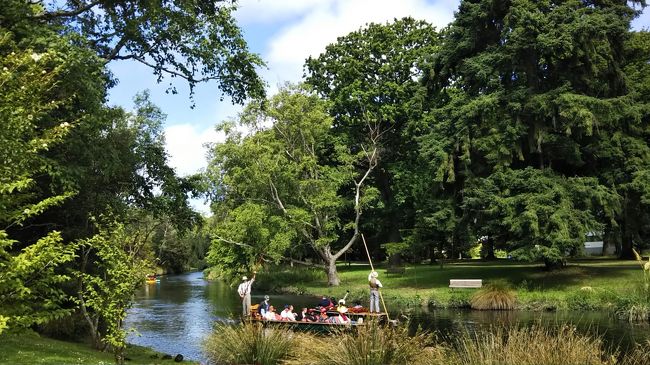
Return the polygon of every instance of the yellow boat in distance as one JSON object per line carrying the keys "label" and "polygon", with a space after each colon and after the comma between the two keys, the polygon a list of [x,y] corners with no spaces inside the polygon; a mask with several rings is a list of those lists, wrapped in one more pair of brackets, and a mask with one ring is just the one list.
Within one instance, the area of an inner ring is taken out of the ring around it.
{"label": "yellow boat in distance", "polygon": [[145,280],[147,284],[154,284],[158,282],[160,282],[160,278],[156,277],[158,276],[154,274],[150,274],[148,275],[147,275]]}

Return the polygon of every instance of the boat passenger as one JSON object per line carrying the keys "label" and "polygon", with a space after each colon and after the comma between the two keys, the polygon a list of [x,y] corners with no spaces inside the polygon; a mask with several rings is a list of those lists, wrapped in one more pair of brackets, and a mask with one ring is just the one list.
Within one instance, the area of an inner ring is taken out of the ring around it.
{"label": "boat passenger", "polygon": [[333,304],[327,296],[323,295],[321,300],[320,301],[317,306],[320,307],[324,307],[326,308],[332,306]]}
{"label": "boat passenger", "polygon": [[323,307],[320,310],[320,314],[318,318],[318,322],[328,322],[329,317],[328,317],[327,313],[327,309]]}
{"label": "boat passenger", "polygon": [[281,315],[281,320],[286,321],[296,321],[296,315],[297,314],[293,313],[293,309],[294,309],[292,305],[285,305],[285,309],[281,312],[280,317]]}
{"label": "boat passenger", "polygon": [[344,306],[338,309],[339,315],[335,317],[332,317],[336,319],[335,323],[345,324],[349,324],[352,323],[351,319],[347,316],[347,312],[348,312],[347,308]]}
{"label": "boat passenger", "polygon": [[258,313],[261,318],[265,318],[265,316],[268,311],[270,306],[269,299],[270,299],[268,295],[266,295],[265,294],[264,299],[259,305],[258,309]]}
{"label": "boat passenger", "polygon": [[317,321],[317,319],[314,315],[310,314],[307,308],[302,308],[301,313],[298,314],[296,318],[298,321],[309,322],[313,322]]}
{"label": "boat passenger", "polygon": [[271,305],[266,313],[264,318],[267,320],[281,320],[281,317],[275,311],[275,307]]}
{"label": "boat passenger", "polygon": [[345,305],[346,303],[344,299],[340,299],[338,302],[337,311],[341,308],[346,307]]}

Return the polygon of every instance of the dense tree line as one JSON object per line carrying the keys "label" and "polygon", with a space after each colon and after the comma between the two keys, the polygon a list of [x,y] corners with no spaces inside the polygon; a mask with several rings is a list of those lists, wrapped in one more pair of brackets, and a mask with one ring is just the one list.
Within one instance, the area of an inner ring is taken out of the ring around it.
{"label": "dense tree line", "polygon": [[[364,251],[355,237],[365,232],[375,256],[400,254],[415,259],[445,257],[455,258],[466,253],[482,237],[485,257],[493,257],[495,249],[506,249],[514,259],[543,262],[549,267],[562,266],[568,257],[580,255],[587,232],[603,232],[607,244],[615,246],[620,257],[630,258],[633,247],[644,248],[650,237],[650,120],[649,97],[650,37],[646,31],[632,31],[630,25],[646,2],[596,1],[462,0],[453,22],[441,31],[424,22],[406,18],[386,24],[371,24],[336,41],[319,56],[306,60],[304,86],[286,88],[269,100],[252,104],[234,123],[225,125],[229,140],[214,147],[208,179],[218,222],[209,262],[232,274],[250,269],[261,261],[299,260],[311,265],[325,264],[329,285],[338,285],[330,258],[319,251],[324,247],[347,251],[362,260]],[[360,196],[354,176],[365,176]]]}
{"label": "dense tree line", "polygon": [[156,265],[182,271],[190,262],[199,263],[203,258],[203,252],[192,252],[193,247],[205,246],[206,237],[195,228],[203,219],[190,209],[187,200],[199,180],[192,178],[179,178],[168,165],[162,125],[166,117],[150,100],[146,92],[135,96],[133,110],[107,106],[107,90],[117,82],[108,69],[107,63],[130,59],[146,64],[162,80],[166,76],[183,78],[192,87],[201,81],[217,82],[224,94],[236,102],[264,94],[264,85],[254,71],[262,63],[256,55],[250,53],[232,16],[233,3],[227,2],[173,0],[153,2],[140,0],[112,1],[93,0],[48,2],[17,0],[0,2],[0,329],[41,326],[55,320],[60,322],[80,320],[81,325],[71,325],[85,330],[97,348],[113,350],[121,363],[125,337],[122,322],[135,290]]}

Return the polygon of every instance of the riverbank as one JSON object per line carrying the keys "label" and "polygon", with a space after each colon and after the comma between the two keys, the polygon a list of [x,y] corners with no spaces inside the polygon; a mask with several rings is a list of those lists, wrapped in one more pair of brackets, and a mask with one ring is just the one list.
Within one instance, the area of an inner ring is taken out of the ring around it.
{"label": "riverbank", "polygon": [[[485,262],[473,260],[448,263],[441,267],[437,265],[407,265],[403,274],[389,274],[382,265],[377,268],[384,286],[383,295],[390,310],[401,310],[407,308],[464,308],[469,306],[469,299],[476,289],[452,289],[448,288],[450,279],[482,279],[484,284],[496,281],[506,282],[515,292],[517,297],[516,309],[525,310],[609,310],[625,307],[626,303],[634,300],[634,296],[638,291],[643,275],[638,263],[631,261],[604,259],[587,259],[572,262],[565,268],[547,272],[542,265],[512,262],[507,260]],[[263,291],[332,296],[340,298],[349,290],[348,302],[358,300],[364,304],[367,300],[367,277],[370,267],[362,264],[340,264],[338,268],[341,281],[340,287],[328,287],[325,275],[321,271],[302,268],[278,268],[258,274],[255,291]]]}
{"label": "riverbank", "polygon": [[[56,340],[41,336],[34,332],[27,331],[19,333],[5,333],[0,336],[0,364],[61,365],[109,365],[115,363],[113,353],[96,351],[86,344]],[[179,364],[171,359],[164,359],[162,354],[145,347],[130,345],[126,349],[127,364],[132,365],[167,364]],[[198,365],[198,363],[184,360],[180,364],[193,364]]]}

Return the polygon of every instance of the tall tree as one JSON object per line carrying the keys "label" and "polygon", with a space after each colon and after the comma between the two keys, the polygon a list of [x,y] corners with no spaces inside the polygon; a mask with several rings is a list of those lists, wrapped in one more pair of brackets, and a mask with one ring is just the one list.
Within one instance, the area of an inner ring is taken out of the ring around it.
{"label": "tall tree", "polygon": [[[368,177],[377,164],[380,130],[378,125],[368,120],[367,129],[368,136],[364,143],[350,146],[332,133],[332,119],[328,116],[327,104],[314,94],[300,88],[285,88],[265,103],[252,103],[245,109],[237,124],[227,124],[220,126],[227,134],[227,142],[215,145],[209,169],[217,198],[215,204],[227,207],[225,211],[218,209],[223,215],[222,221],[218,226],[208,260],[229,275],[243,266],[251,266],[259,259],[280,260],[298,245],[305,244],[312,248],[320,260],[324,261],[329,285],[340,285],[335,262],[358,240],[361,214],[376,190],[367,186]],[[252,131],[246,137],[241,134],[241,127]],[[351,211],[351,219],[346,219],[345,213]]]}
{"label": "tall tree", "polygon": [[[65,34],[76,34],[83,45],[91,47],[106,63],[116,60],[133,60],[150,67],[160,83],[165,76],[186,79],[191,91],[200,82],[216,82],[223,93],[232,97],[233,102],[241,103],[250,96],[257,97],[264,95],[264,84],[255,71],[264,64],[258,56],[250,53],[232,14],[235,8],[235,1],[223,0],[166,0],[160,1],[138,0],[115,1],[111,0],[71,0],[52,2],[41,1],[29,2],[11,0],[31,9],[27,14],[28,21],[44,22],[61,25],[60,31]],[[14,19],[8,18],[7,22],[21,22],[20,18]],[[174,86],[170,83],[171,90],[175,92]]]}
{"label": "tall tree", "polygon": [[412,186],[411,172],[417,170],[417,144],[415,138],[421,129],[414,123],[421,119],[424,98],[418,80],[422,75],[422,67],[428,57],[436,53],[439,45],[437,31],[429,23],[408,18],[404,18],[385,24],[370,24],[359,30],[338,38],[337,42],[327,46],[325,52],[316,58],[309,58],[306,62],[306,82],[314,87],[317,92],[332,103],[330,111],[334,119],[334,130],[350,145],[359,144],[367,138],[366,121],[370,119],[378,122],[383,132],[379,147],[378,167],[371,172],[372,183],[381,193],[381,204],[366,215],[366,222],[370,221],[380,243],[402,241],[401,229],[410,228],[413,215]]}
{"label": "tall tree", "polygon": [[[549,189],[561,191],[568,177],[575,186],[591,186],[599,171],[596,161],[598,152],[591,147],[605,132],[605,126],[623,127],[629,116],[623,109],[637,110],[638,100],[630,96],[623,70],[625,65],[625,42],[629,37],[630,22],[637,13],[627,2],[578,1],[474,0],[461,2],[456,18],[444,36],[444,44],[425,81],[430,91],[430,99],[439,105],[429,116],[432,127],[431,133],[423,143],[423,152],[432,159],[431,167],[441,184],[456,184],[460,186],[488,187],[495,174],[511,174],[509,170],[537,169],[543,173],[528,175],[530,188],[542,189],[534,193],[541,197]],[[555,243],[547,242],[546,247],[564,247],[559,250],[561,255],[581,250],[582,234],[597,224],[596,217],[603,223],[614,223],[620,205],[612,185],[590,189],[592,196],[566,195],[570,207],[580,207],[582,200],[587,199],[599,203],[593,209],[593,218],[578,224],[582,228],[569,231],[572,243],[568,247],[559,243],[566,237],[563,226],[546,226],[545,235],[559,238]],[[546,219],[544,211],[559,211],[565,206],[561,199],[548,201],[528,212],[541,221]],[[465,223],[477,231],[475,223],[488,216],[475,216],[466,211]],[[528,215],[514,216],[509,229],[527,224]],[[516,200],[525,193],[506,184],[505,194]],[[488,194],[478,208],[490,206],[490,202],[503,197]],[[503,238],[513,245],[519,240],[503,233]],[[556,263],[557,258],[549,255],[543,258]],[[553,189],[546,182],[554,180]],[[494,215],[488,220],[501,219]]]}
{"label": "tall tree", "polygon": [[57,174],[56,162],[47,156],[47,151],[60,145],[74,128],[84,120],[83,111],[75,107],[81,105],[97,105],[101,100],[96,98],[95,89],[103,89],[104,83],[100,76],[101,62],[91,52],[72,46],[68,42],[43,29],[34,32],[49,39],[49,47],[42,50],[23,47],[12,30],[0,26],[0,125],[0,226],[0,326],[27,326],[60,317],[69,312],[63,305],[68,297],[59,285],[69,279],[60,269],[62,265],[71,263],[75,256],[75,246],[66,244],[59,231],[50,229],[21,241],[11,234],[27,228],[32,222],[46,211],[62,204],[75,195],[75,190],[69,187],[43,193],[38,183],[39,178]]}

